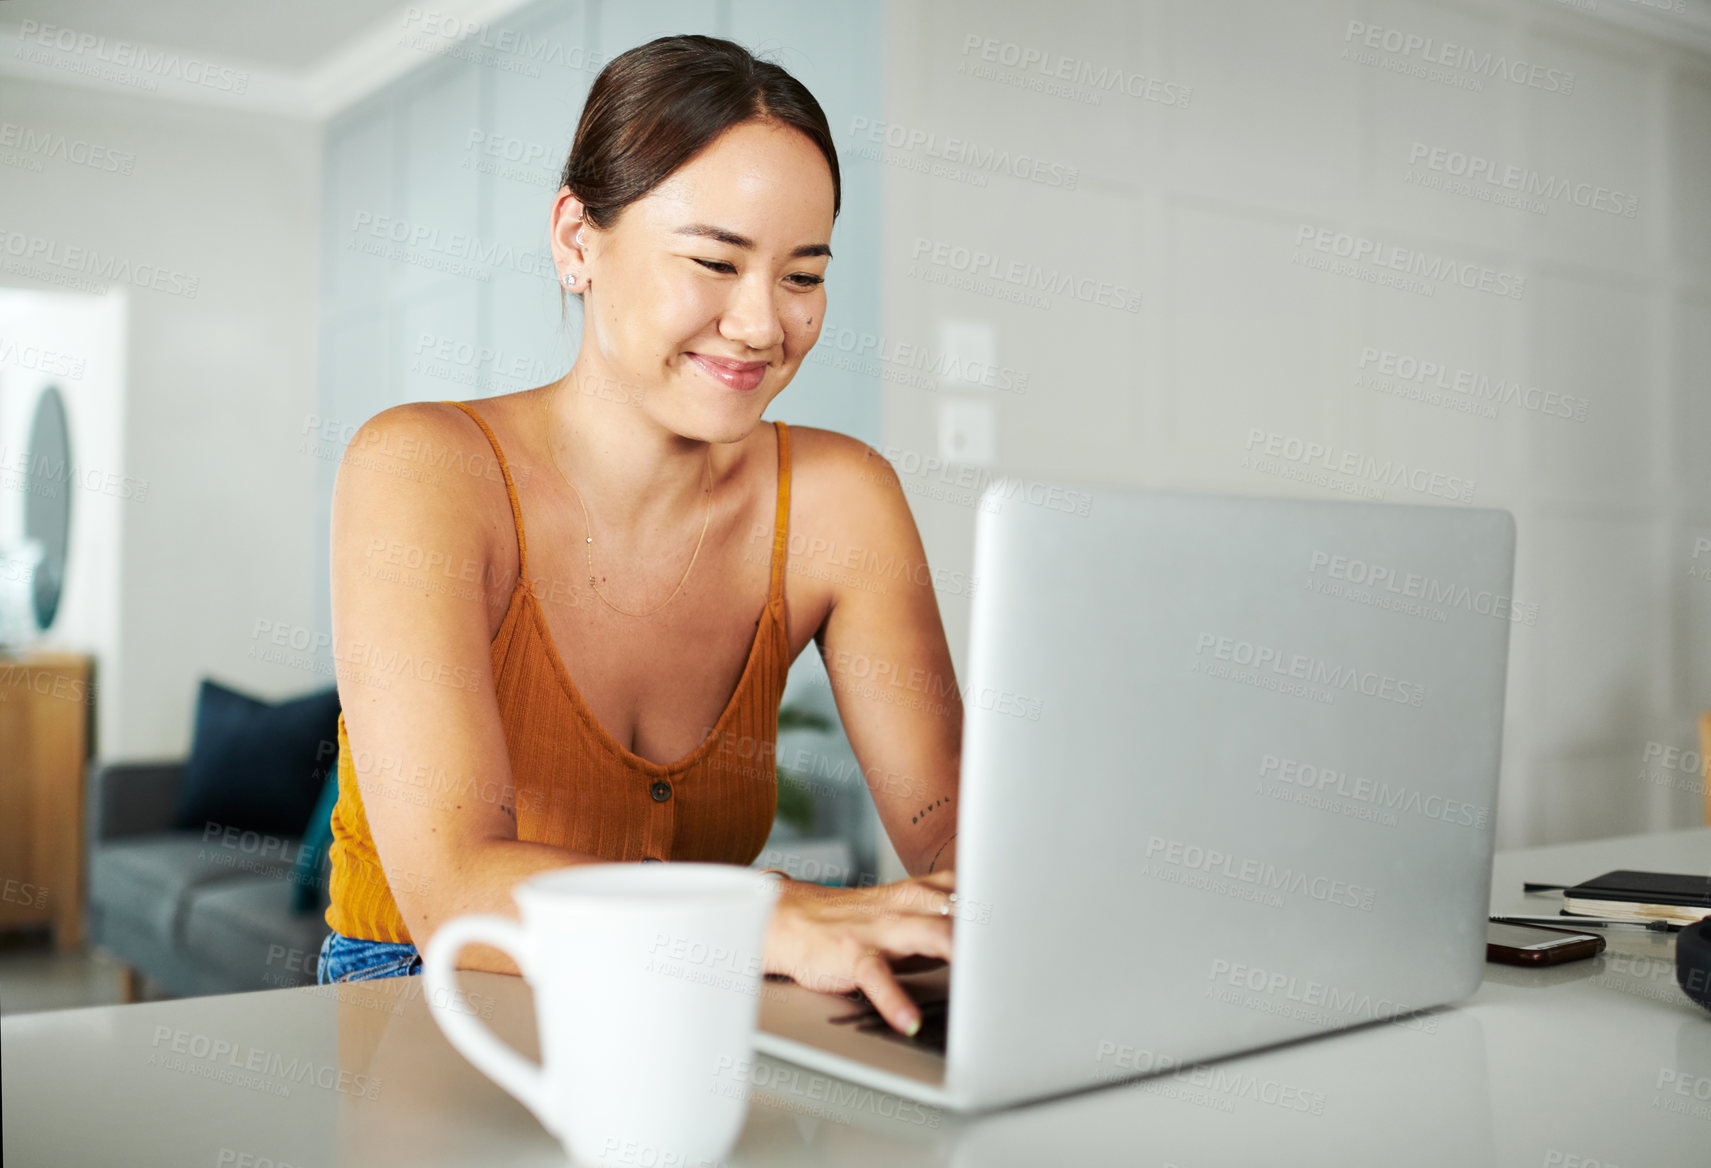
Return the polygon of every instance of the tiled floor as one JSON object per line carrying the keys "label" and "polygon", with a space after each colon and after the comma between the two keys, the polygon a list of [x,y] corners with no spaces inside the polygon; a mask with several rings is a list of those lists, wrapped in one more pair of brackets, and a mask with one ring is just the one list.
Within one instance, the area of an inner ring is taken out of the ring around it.
{"label": "tiled floor", "polygon": [[[45,934],[18,933],[0,936],[0,1015],[113,1004],[123,1000],[123,971],[121,965],[104,954],[86,948],[61,953],[53,949]],[[150,986],[144,986],[143,1000],[154,1000],[167,996]]]}

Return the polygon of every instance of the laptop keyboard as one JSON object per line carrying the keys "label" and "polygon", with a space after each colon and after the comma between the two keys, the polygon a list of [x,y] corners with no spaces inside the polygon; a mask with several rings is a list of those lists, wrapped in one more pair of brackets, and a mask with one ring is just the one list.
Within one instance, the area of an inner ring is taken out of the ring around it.
{"label": "laptop keyboard", "polygon": [[921,1026],[913,1038],[894,1029],[872,1005],[859,989],[846,995],[860,1007],[853,1012],[828,1019],[831,1023],[852,1025],[859,1032],[880,1035],[905,1044],[930,1050],[942,1055],[946,1053],[948,1026],[948,995],[942,993],[933,996],[923,995],[916,996],[916,1004],[921,1013]]}

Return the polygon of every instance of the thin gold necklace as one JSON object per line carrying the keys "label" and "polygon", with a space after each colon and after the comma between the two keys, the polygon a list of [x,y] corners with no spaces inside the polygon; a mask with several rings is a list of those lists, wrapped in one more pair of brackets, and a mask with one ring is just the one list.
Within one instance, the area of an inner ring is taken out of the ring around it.
{"label": "thin gold necklace", "polygon": [[710,444],[704,451],[707,480],[707,502],[702,529],[689,563],[682,578],[670,596],[653,608],[640,612],[622,608],[609,599],[599,589],[592,559],[592,537],[588,511],[580,493],[563,468],[551,439],[550,413],[547,409],[547,395],[542,395],[543,427],[551,456],[561,477],[576,495],[585,519],[585,547],[589,573],[588,580],[591,590],[613,610],[624,615],[636,617],[650,615],[664,608],[681,592],[699,555],[710,520],[712,481],[710,459]]}

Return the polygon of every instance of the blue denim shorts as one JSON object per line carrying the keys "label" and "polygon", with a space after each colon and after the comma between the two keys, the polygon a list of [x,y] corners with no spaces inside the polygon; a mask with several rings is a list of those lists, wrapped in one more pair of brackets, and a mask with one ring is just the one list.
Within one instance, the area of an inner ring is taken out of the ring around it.
{"label": "blue denim shorts", "polygon": [[323,984],[416,975],[421,973],[423,960],[414,944],[373,941],[348,937],[334,930],[326,937],[320,949],[316,983]]}

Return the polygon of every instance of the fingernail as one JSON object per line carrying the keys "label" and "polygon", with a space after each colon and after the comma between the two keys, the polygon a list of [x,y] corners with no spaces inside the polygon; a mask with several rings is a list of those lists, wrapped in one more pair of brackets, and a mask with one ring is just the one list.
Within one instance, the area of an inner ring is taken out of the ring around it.
{"label": "fingernail", "polygon": [[908,1037],[914,1037],[919,1031],[921,1024],[921,1019],[919,1015],[913,1015],[908,1018],[903,1031]]}

